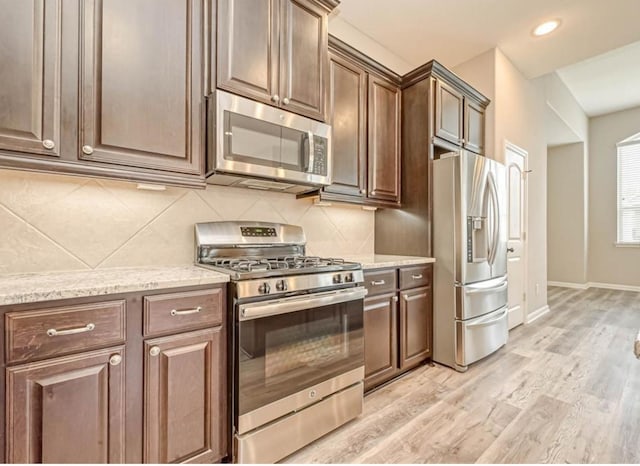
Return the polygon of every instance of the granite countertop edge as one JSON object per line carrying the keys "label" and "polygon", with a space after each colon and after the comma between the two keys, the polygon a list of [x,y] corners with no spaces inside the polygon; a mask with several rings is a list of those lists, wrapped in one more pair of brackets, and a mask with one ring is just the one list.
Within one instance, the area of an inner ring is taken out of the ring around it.
{"label": "granite countertop edge", "polygon": [[131,292],[159,290],[191,286],[210,285],[229,282],[229,275],[194,266],[169,266],[165,267],[134,267],[63,272],[53,272],[0,275],[0,306],[34,303],[57,300],[111,295]]}
{"label": "granite countertop edge", "polygon": [[391,255],[377,254],[370,254],[368,255],[359,255],[345,256],[345,260],[357,262],[361,263],[364,270],[395,267],[399,267],[415,265],[422,265],[436,262],[435,258],[430,257],[414,256]]}

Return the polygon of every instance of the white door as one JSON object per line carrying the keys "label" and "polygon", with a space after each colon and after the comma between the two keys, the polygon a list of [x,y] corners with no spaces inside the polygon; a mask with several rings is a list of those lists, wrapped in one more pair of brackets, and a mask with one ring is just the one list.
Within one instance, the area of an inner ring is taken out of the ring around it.
{"label": "white door", "polygon": [[507,183],[508,211],[507,261],[509,314],[508,315],[508,328],[511,329],[523,323],[526,310],[525,281],[526,263],[525,259],[526,221],[526,162],[528,152],[506,141],[505,148],[505,158]]}

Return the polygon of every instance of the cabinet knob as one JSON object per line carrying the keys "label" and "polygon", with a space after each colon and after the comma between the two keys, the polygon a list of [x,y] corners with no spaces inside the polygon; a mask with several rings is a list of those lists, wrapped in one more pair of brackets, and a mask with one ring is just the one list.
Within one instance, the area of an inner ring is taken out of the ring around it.
{"label": "cabinet knob", "polygon": [[112,355],[109,360],[109,364],[113,366],[116,366],[120,364],[122,360],[122,356],[118,354],[114,354],[116,355]]}
{"label": "cabinet knob", "polygon": [[283,104],[286,105],[287,105],[291,102],[290,101],[288,98],[284,98],[283,100]]}
{"label": "cabinet knob", "polygon": [[362,195],[366,194],[366,190],[365,189],[361,189],[360,192],[360,194],[364,194]]}
{"label": "cabinet knob", "polygon": [[88,155],[92,154],[94,151],[93,147],[89,145],[84,145],[82,148],[82,152]]}
{"label": "cabinet knob", "polygon": [[149,354],[152,356],[156,356],[160,354],[160,349],[158,346],[154,346],[149,350]]}
{"label": "cabinet knob", "polygon": [[280,97],[276,94],[277,95],[273,95],[271,99],[274,103],[278,103],[280,101]]}
{"label": "cabinet knob", "polygon": [[42,144],[45,149],[51,150],[55,148],[55,142],[49,139],[46,139],[42,141]]}
{"label": "cabinet knob", "polygon": [[398,296],[393,296],[392,298],[393,302],[398,302]]}

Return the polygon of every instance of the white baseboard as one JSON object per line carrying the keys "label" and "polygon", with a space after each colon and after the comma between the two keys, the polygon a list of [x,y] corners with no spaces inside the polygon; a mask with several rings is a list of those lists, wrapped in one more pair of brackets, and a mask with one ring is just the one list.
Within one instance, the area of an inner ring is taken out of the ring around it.
{"label": "white baseboard", "polygon": [[640,292],[640,286],[625,285],[619,284],[614,284],[594,282],[590,282],[588,287],[598,288],[618,290],[625,291],[629,291]]}
{"label": "white baseboard", "polygon": [[640,292],[640,286],[636,286],[628,285],[605,283],[595,282],[590,282],[582,284],[576,283],[566,282],[548,281],[547,284],[549,286],[553,286],[577,289],[586,290],[590,288],[597,288],[617,290],[624,291],[629,291]]}
{"label": "white baseboard", "polygon": [[548,305],[546,305],[541,307],[530,313],[528,313],[527,318],[525,323],[528,324],[532,323],[534,321],[544,315],[550,312],[550,309]]}
{"label": "white baseboard", "polygon": [[548,281],[547,284],[549,286],[553,286],[569,288],[580,289],[584,290],[588,289],[590,284],[588,283],[580,283],[564,282],[552,281]]}

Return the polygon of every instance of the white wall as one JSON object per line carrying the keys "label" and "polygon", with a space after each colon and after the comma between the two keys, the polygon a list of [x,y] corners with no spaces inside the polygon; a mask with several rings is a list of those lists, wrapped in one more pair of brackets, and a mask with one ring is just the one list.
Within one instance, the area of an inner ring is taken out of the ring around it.
{"label": "white wall", "polygon": [[547,204],[548,226],[548,281],[571,283],[583,285],[587,283],[587,262],[586,253],[587,247],[585,233],[587,226],[587,220],[585,214],[585,200],[584,192],[587,181],[584,176],[585,154],[584,143],[576,143],[548,148],[548,195]]}
{"label": "white wall", "polygon": [[640,107],[630,109],[589,119],[589,200],[589,277],[589,282],[636,286],[640,286],[640,248],[621,248],[615,246],[617,231],[616,205],[617,201],[617,155],[616,144],[640,131]]}
{"label": "white wall", "polygon": [[301,224],[307,236],[309,255],[335,256],[374,252],[374,213],[355,207],[338,206],[324,207],[314,206],[310,199],[296,200],[295,195],[213,186],[200,190],[167,187],[166,191],[148,191],[136,189],[136,183],[4,170],[0,170],[0,273],[15,273],[151,265],[177,265],[194,263],[194,223],[221,220],[251,220]]}

